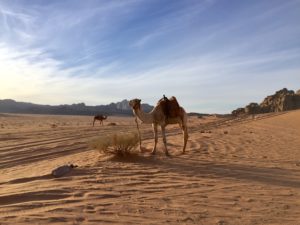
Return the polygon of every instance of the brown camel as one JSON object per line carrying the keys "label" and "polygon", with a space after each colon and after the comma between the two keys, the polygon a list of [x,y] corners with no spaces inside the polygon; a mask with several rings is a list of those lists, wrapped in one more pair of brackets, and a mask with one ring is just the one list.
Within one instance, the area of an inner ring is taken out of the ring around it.
{"label": "brown camel", "polygon": [[93,125],[94,126],[95,121],[98,120],[99,120],[101,126],[101,123],[103,126],[103,120],[106,120],[107,118],[108,117],[101,114],[96,115],[94,116]]}
{"label": "brown camel", "polygon": [[158,124],[161,128],[166,155],[169,155],[167,148],[167,144],[165,132],[165,127],[169,124],[178,124],[182,130],[183,134],[183,152],[184,154],[188,138],[187,121],[187,114],[183,108],[179,106],[175,97],[170,98],[167,101],[165,97],[159,101],[154,109],[150,113],[146,113],[141,110],[141,99],[133,99],[129,101],[129,105],[133,110],[134,115],[138,117],[142,122],[148,124],[152,124],[153,129],[154,133],[154,146],[152,151],[152,155],[156,153],[156,147],[158,139],[157,130]]}

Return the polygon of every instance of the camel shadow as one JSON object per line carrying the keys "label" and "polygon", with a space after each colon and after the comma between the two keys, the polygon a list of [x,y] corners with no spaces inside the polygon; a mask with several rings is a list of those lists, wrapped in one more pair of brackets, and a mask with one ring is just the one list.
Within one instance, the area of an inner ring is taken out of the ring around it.
{"label": "camel shadow", "polygon": [[294,188],[300,188],[300,179],[294,177],[300,174],[298,173],[296,174],[292,171],[288,169],[278,168],[272,168],[262,167],[247,165],[228,163],[210,162],[199,160],[190,159],[182,157],[182,152],[181,154],[168,157],[162,155],[149,157],[150,156],[141,155],[133,160],[125,161],[131,163],[140,164],[146,171],[148,167],[150,170],[154,166],[161,169],[163,171],[175,173],[180,176],[184,176],[210,178],[228,178],[241,181],[264,183],[262,184]]}

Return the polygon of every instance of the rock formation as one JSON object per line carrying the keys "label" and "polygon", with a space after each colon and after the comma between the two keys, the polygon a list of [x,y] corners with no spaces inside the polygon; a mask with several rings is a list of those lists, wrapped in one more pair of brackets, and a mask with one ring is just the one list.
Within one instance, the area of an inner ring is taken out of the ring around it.
{"label": "rock formation", "polygon": [[244,114],[254,114],[263,113],[276,112],[280,112],[289,110],[300,109],[300,91],[299,89],[296,93],[292,90],[288,90],[287,88],[283,88],[275,93],[274,95],[267,96],[263,101],[261,104],[253,103],[251,103],[244,108],[239,108],[233,111],[232,110],[232,115],[237,116]]}
{"label": "rock formation", "polygon": [[266,97],[262,103],[260,105],[262,113],[274,112],[278,112],[290,110],[299,109],[300,107],[300,95],[294,94],[296,93],[292,90],[288,90],[285,88],[283,89],[278,91],[273,95]]}
{"label": "rock formation", "polygon": [[257,114],[261,112],[261,108],[259,104],[255,103],[250,103],[250,104],[246,106],[244,111],[245,111],[246,114]]}
{"label": "rock formation", "polygon": [[239,116],[245,114],[245,108],[237,108],[237,109],[232,111],[232,115],[235,116]]}

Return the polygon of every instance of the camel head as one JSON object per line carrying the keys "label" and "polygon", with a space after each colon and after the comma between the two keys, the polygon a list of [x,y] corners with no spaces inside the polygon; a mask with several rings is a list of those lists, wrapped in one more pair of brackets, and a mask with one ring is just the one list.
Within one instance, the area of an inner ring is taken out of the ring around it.
{"label": "camel head", "polygon": [[133,99],[129,101],[129,106],[134,109],[137,110],[135,109],[140,109],[141,101],[141,99]]}

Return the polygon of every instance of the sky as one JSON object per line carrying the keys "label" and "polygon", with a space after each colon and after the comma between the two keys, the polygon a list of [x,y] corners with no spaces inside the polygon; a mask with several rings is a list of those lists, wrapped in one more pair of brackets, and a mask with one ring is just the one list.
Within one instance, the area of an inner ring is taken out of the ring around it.
{"label": "sky", "polygon": [[79,103],[83,102],[88,105],[98,105],[121,101],[125,99],[140,98],[144,102],[154,105],[163,95],[176,96],[179,103],[189,112],[216,113],[228,113],[251,102],[261,102],[263,98],[284,87],[297,91],[300,87],[300,0],[253,0],[249,1],[231,0],[94,0],[53,0],[49,1],[39,0],[0,0],[0,99],[12,99],[19,101],[53,105]]}

